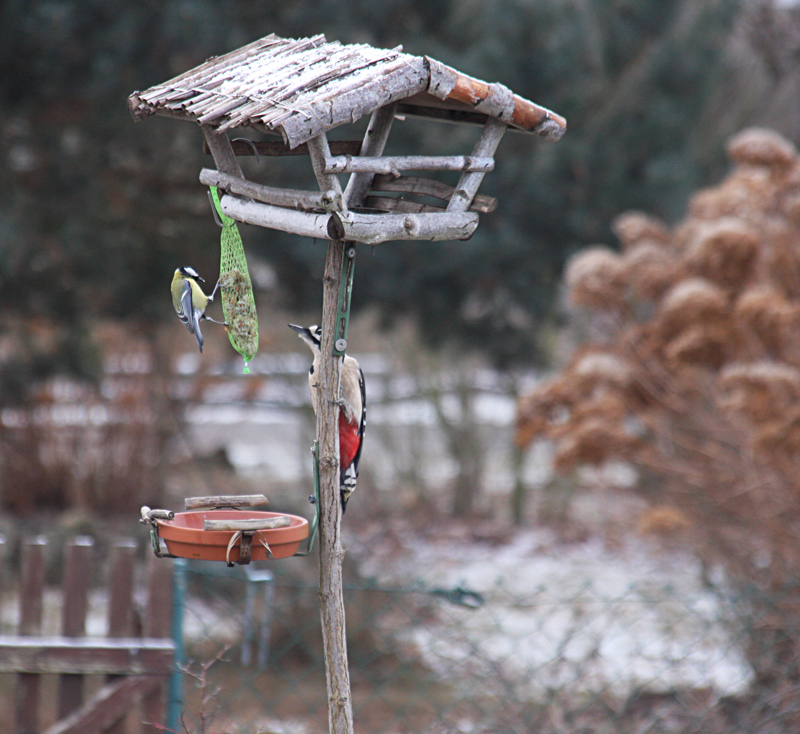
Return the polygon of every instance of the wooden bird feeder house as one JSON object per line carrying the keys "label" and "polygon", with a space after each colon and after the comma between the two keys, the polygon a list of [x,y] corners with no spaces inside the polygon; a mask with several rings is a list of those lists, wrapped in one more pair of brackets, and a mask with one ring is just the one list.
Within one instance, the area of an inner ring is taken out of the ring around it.
{"label": "wooden bird feeder house", "polygon": [[[476,231],[480,213],[492,212],[497,202],[477,192],[485,174],[494,169],[494,152],[507,129],[558,141],[567,128],[564,118],[519,96],[501,84],[482,82],[426,56],[327,41],[323,35],[297,40],[270,35],[233,52],[216,57],[167,82],[130,95],[127,106],[136,121],[155,114],[198,123],[216,167],[200,170],[200,183],[209,186],[225,227],[240,222],[329,241],[323,285],[320,368],[317,375],[317,442],[315,446],[315,486],[320,555],[320,606],[328,687],[329,723],[331,734],[353,733],[344,621],[338,431],[341,356],[345,353],[356,243],[376,244],[398,240],[466,240]],[[300,523],[290,541],[282,535],[295,527],[238,530],[250,545],[245,547],[230,530],[212,538],[207,515],[188,514],[178,522],[157,517],[143,510],[143,520],[180,536],[174,554],[206,553],[198,546],[215,545],[215,557],[238,562],[258,560],[263,544],[285,545],[279,556],[291,555],[308,529]],[[394,119],[412,117],[483,126],[469,155],[383,155]],[[309,159],[318,190],[289,189],[247,179],[239,164],[238,155],[272,156],[304,155]],[[370,117],[361,141],[328,141],[329,131]],[[457,184],[407,174],[456,172]],[[248,128],[266,140],[231,140],[229,133]],[[350,176],[343,186],[339,174]]]}
{"label": "wooden bird feeder house", "polygon": [[[217,57],[169,81],[128,97],[128,108],[136,121],[155,114],[199,123],[217,170],[202,169],[199,181],[225,192],[220,201],[223,212],[234,220],[304,236],[375,244],[395,240],[462,240],[471,237],[478,224],[479,213],[493,210],[494,200],[476,195],[484,175],[494,169],[493,155],[506,129],[533,133],[557,142],[567,128],[564,118],[513,93],[501,84],[490,84],[465,75],[429,57],[408,55],[399,49],[386,50],[326,41],[324,36],[295,40],[270,35],[231,53]],[[382,156],[395,117],[411,116],[484,126],[470,156]],[[260,156],[309,155],[319,191],[289,190],[245,179],[236,156],[253,154],[256,150]],[[371,114],[371,118],[362,142],[328,142],[327,132]],[[246,127],[271,136],[279,134],[283,141],[231,142],[227,132]],[[434,180],[405,175],[410,171],[458,171],[462,174],[455,188]],[[404,200],[402,194],[432,197],[441,201],[441,207]],[[350,174],[345,188],[339,183],[338,174]]]}

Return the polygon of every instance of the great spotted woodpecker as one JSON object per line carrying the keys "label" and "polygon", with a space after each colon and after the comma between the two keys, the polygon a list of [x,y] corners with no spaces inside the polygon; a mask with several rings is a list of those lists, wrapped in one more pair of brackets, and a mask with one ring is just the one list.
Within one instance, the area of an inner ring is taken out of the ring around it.
{"label": "great spotted woodpecker", "polygon": [[[339,421],[340,471],[340,486],[342,513],[344,514],[347,503],[356,485],[366,423],[366,401],[364,377],[358,362],[352,357],[344,355],[341,366],[341,384]],[[318,379],[320,364],[320,350],[321,328],[315,325],[307,328],[291,324],[289,325],[310,348],[313,355],[313,361],[309,371],[309,383],[313,408],[316,414],[318,406]]]}

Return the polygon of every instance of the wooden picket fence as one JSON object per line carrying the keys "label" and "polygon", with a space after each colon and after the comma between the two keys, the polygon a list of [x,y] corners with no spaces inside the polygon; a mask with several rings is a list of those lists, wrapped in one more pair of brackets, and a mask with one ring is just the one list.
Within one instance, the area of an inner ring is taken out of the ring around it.
{"label": "wooden picket fence", "polygon": [[[95,563],[99,560],[91,538],[77,538],[66,546],[63,577],[60,636],[43,635],[46,539],[38,537],[25,540],[21,548],[22,559],[18,590],[19,625],[15,635],[0,635],[0,673],[15,673],[13,734],[130,734],[132,725],[138,734],[163,732],[169,676],[174,670],[175,650],[171,636],[172,564],[151,556],[146,575],[147,601],[140,613],[136,613],[133,594],[136,547],[133,541],[123,540],[111,547],[108,568],[108,631],[106,637],[87,637],[86,629],[90,581]],[[56,710],[57,721],[43,731],[39,725],[43,706],[42,683],[44,675],[58,675]],[[91,695],[86,694],[86,676],[103,676],[103,685]],[[0,590],[10,588],[0,577]]]}

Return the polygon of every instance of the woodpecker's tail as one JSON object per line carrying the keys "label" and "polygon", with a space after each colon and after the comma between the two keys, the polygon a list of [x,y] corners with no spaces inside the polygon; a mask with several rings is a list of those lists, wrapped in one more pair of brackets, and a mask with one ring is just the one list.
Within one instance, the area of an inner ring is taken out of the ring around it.
{"label": "woodpecker's tail", "polygon": [[340,490],[342,510],[342,514],[344,514],[346,510],[346,506],[349,499],[356,487],[358,473],[357,472],[357,465],[352,464],[341,474],[340,481]]}

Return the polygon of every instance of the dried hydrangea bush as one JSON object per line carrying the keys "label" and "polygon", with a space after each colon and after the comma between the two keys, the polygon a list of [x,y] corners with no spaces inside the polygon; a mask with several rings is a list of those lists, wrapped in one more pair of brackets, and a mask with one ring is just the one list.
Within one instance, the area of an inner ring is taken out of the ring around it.
{"label": "dried hydrangea bush", "polygon": [[711,559],[761,586],[782,583],[800,566],[800,160],[793,145],[771,130],[749,129],[732,138],[727,149],[733,169],[720,185],[697,192],[690,202],[686,218],[672,229],[649,215],[628,211],[612,223],[620,248],[597,245],[580,252],[567,265],[565,280],[572,311],[591,326],[588,340],[555,377],[519,400],[516,439],[522,447],[542,438],[554,442],[556,471],[565,472],[622,458],[638,470],[640,491],[684,520],[679,525]]}

